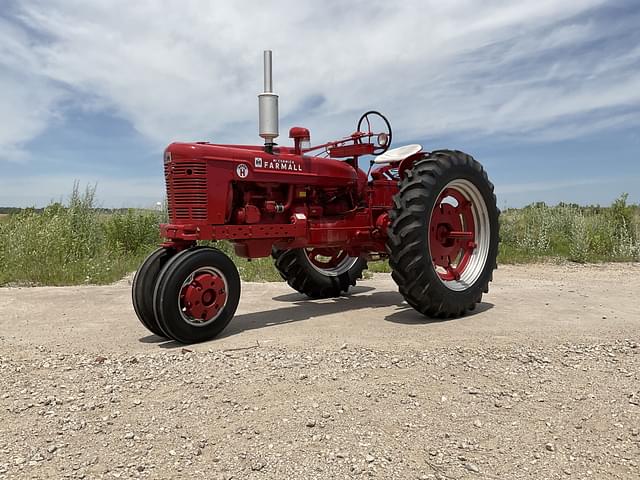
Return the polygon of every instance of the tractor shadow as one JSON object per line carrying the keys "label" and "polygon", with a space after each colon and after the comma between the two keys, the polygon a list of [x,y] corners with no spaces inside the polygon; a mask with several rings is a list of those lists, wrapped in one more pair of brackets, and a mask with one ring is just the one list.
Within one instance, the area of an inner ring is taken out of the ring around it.
{"label": "tractor shadow", "polygon": [[158,343],[167,342],[167,339],[163,337],[153,334],[151,334],[146,336],[139,339],[139,342],[144,343],[151,344]]}
{"label": "tractor shadow", "polygon": [[406,308],[391,314],[385,317],[385,320],[394,323],[410,325],[427,325],[435,323],[441,323],[454,321],[472,317],[479,314],[487,311],[493,308],[494,304],[487,302],[481,302],[476,305],[475,309],[467,312],[462,317],[452,318],[443,318],[445,319],[427,317],[421,314],[412,308],[405,304]]}
{"label": "tractor shadow", "polygon": [[296,293],[283,295],[273,298],[277,301],[288,302],[287,306],[267,311],[263,311],[237,315],[231,322],[219,338],[230,336],[249,330],[264,328],[276,325],[287,324],[324,316],[342,313],[348,322],[349,312],[356,310],[383,308],[389,307],[408,308],[403,299],[397,292],[377,292],[367,295],[357,295],[372,288],[368,288],[354,289],[352,295],[320,300],[309,299],[304,295]]}
{"label": "tractor shadow", "polygon": [[[292,303],[298,303],[306,301],[307,302],[317,302],[323,300],[314,300],[300,293],[296,292],[290,293],[273,297],[272,300],[281,302]],[[357,297],[357,295],[371,291],[376,289],[373,287],[357,285],[349,289],[349,295],[338,297],[332,299],[328,299],[329,301],[333,300],[348,299],[352,299]],[[325,298],[324,301],[328,301]]]}
{"label": "tractor shadow", "polygon": [[[474,310],[459,318],[447,319],[437,319],[425,317],[408,305],[397,291],[378,291],[370,294],[362,295],[374,289],[370,287],[358,286],[353,289],[350,295],[330,299],[314,300],[298,293],[285,294],[272,298],[278,302],[288,302],[287,306],[268,310],[236,315],[224,331],[217,338],[219,339],[239,334],[246,331],[293,323],[319,317],[343,313],[345,321],[349,321],[349,312],[366,309],[372,310],[369,316],[376,317],[376,308],[384,308],[395,307],[393,312],[381,318],[389,322],[407,325],[422,325],[427,326],[434,323],[451,322],[473,316],[489,310],[494,306],[490,303],[484,302],[479,303]],[[180,343],[173,341],[167,341],[155,335],[150,335],[139,339],[144,343],[157,343],[160,348],[170,349],[184,347]]]}
{"label": "tractor shadow", "polygon": [[297,292],[273,297],[273,301],[288,302],[287,306],[267,311],[263,311],[237,315],[218,338],[228,337],[248,330],[264,328],[271,326],[292,323],[329,315],[343,313],[347,322],[350,312],[366,309],[373,310],[369,316],[376,317],[375,309],[395,307],[393,313],[388,314],[381,318],[389,322],[408,325],[427,325],[435,323],[450,322],[471,317],[489,310],[494,307],[492,303],[480,302],[473,311],[467,312],[464,316],[457,318],[440,319],[427,317],[421,314],[407,304],[399,292],[395,291],[376,291],[370,294],[361,295],[376,289],[366,286],[357,286],[350,290],[349,295],[334,298],[318,300],[310,299],[304,295]]}

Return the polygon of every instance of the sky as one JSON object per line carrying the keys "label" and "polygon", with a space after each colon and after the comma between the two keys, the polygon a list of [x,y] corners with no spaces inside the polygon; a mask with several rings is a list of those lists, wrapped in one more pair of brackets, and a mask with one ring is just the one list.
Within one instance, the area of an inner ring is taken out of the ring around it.
{"label": "sky", "polygon": [[75,179],[84,184],[97,183],[97,196],[104,207],[147,207],[163,199],[162,150],[171,141],[262,144],[257,134],[257,95],[262,89],[262,50],[273,49],[274,89],[280,96],[280,144],[289,145],[288,128],[297,124],[311,129],[312,142],[321,143],[351,133],[362,111],[378,109],[391,120],[395,146],[419,142],[427,150],[446,148],[467,151],[484,165],[496,187],[499,207],[521,206],[534,201],[608,204],[625,191],[634,203],[640,202],[640,8],[639,0],[561,2],[556,0],[509,0],[301,1],[43,0],[0,0],[0,206],[41,206],[68,195]]}

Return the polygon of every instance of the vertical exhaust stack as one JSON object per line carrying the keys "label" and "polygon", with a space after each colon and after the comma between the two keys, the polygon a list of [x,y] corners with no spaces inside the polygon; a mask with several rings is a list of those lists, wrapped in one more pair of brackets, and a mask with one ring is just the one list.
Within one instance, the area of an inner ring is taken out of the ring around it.
{"label": "vertical exhaust stack", "polygon": [[278,95],[273,93],[272,80],[272,50],[264,50],[264,92],[258,95],[259,103],[259,134],[265,141],[265,151],[272,154],[275,138],[279,137],[278,114]]}

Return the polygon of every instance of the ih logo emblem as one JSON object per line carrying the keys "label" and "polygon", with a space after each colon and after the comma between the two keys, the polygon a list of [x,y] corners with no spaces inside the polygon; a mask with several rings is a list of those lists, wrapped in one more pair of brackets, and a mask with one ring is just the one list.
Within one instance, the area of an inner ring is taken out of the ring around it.
{"label": "ih logo emblem", "polygon": [[263,166],[263,161],[261,157],[255,157],[255,167],[260,168],[264,167]]}
{"label": "ih logo emblem", "polygon": [[248,176],[249,170],[247,165],[245,164],[239,164],[236,169],[237,176],[241,178],[245,178]]}

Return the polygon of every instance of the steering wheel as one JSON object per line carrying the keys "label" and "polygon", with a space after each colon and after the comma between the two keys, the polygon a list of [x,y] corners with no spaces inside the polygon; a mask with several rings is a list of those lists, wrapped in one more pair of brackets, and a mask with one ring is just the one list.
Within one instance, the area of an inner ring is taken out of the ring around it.
{"label": "steering wheel", "polygon": [[[374,150],[372,155],[376,156],[380,155],[388,150],[392,141],[392,130],[389,122],[386,117],[377,111],[372,110],[363,114],[360,118],[357,125],[357,131],[362,132],[361,128],[364,121],[367,127],[367,131],[363,133],[369,134],[367,143],[374,144]],[[386,126],[386,132],[375,134],[371,130],[371,117],[380,117]],[[375,135],[375,144],[373,138]]]}

